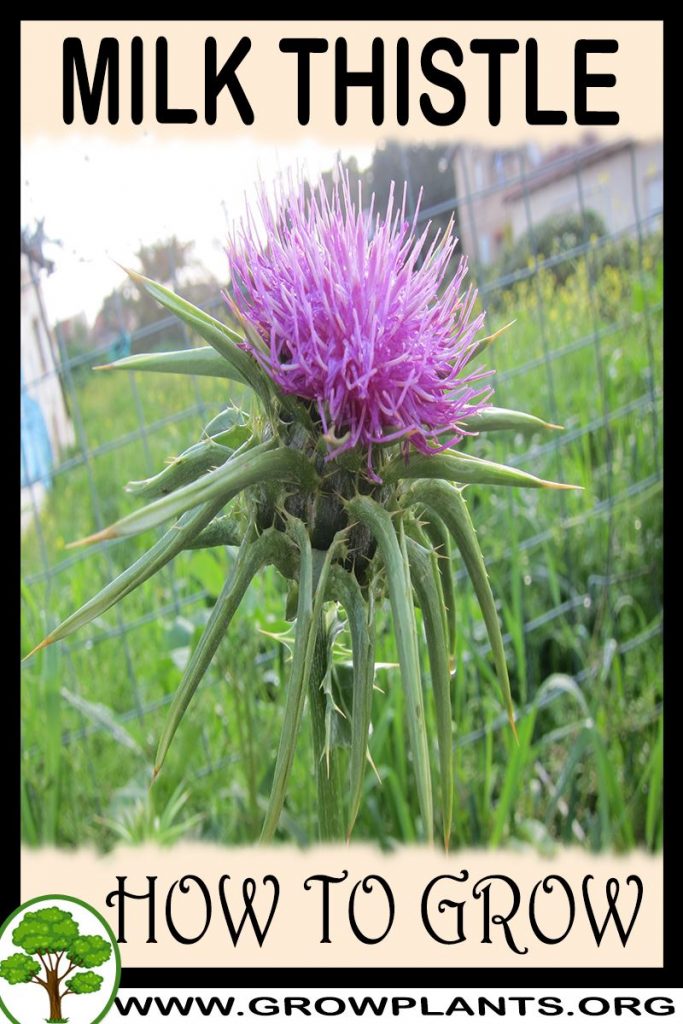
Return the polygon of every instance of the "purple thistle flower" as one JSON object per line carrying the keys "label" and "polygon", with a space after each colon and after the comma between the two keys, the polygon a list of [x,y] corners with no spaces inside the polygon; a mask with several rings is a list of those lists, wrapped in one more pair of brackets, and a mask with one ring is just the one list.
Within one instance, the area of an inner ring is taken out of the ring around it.
{"label": "purple thistle flower", "polygon": [[472,315],[477,293],[472,287],[462,294],[468,261],[461,257],[455,275],[439,294],[456,242],[451,226],[425,250],[429,225],[416,236],[417,209],[411,223],[405,218],[405,186],[400,209],[395,210],[393,183],[385,217],[374,213],[374,194],[367,212],[362,211],[360,185],[357,205],[351,198],[348,174],[343,172],[330,197],[322,184],[311,192],[301,179],[279,184],[274,203],[269,202],[264,185],[260,187],[258,205],[265,226],[266,242],[262,248],[251,211],[231,241],[227,252],[234,294],[234,307],[245,323],[249,340],[244,344],[283,391],[316,404],[331,458],[351,448],[367,448],[370,470],[373,445],[399,441],[428,455],[456,444],[466,432],[459,423],[488,404],[493,388],[476,384],[491,371],[464,372],[485,314]]}

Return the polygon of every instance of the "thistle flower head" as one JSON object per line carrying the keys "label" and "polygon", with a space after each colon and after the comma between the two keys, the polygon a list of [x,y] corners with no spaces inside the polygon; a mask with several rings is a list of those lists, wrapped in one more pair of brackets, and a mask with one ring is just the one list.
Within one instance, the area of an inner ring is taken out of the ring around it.
{"label": "thistle flower head", "polygon": [[257,202],[265,228],[265,244],[260,244],[253,214],[249,211],[227,247],[235,308],[245,324],[252,354],[284,392],[315,404],[331,458],[351,448],[366,448],[370,467],[373,446],[397,441],[429,454],[456,444],[466,431],[461,422],[487,404],[493,389],[480,383],[486,372],[466,370],[484,314],[473,314],[477,290],[464,288],[468,262],[461,256],[453,277],[443,286],[457,241],[451,227],[428,245],[429,224],[417,234],[418,206],[411,221],[406,218],[406,190],[398,205],[392,188],[384,216],[374,211],[374,196],[364,212],[360,187],[354,203],[347,173],[342,170],[330,195],[322,184],[312,191],[301,179],[280,182],[272,202],[261,185]]}

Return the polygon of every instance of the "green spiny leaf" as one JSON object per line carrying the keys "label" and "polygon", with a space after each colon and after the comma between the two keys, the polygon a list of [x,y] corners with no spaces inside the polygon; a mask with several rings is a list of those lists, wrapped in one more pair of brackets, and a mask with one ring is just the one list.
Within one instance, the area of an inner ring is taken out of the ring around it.
{"label": "green spiny leaf", "polygon": [[583,489],[574,485],[546,481],[518,469],[459,453],[445,452],[432,455],[413,454],[406,460],[401,454],[392,458],[383,471],[384,483],[393,483],[401,479],[439,479],[459,483],[514,486],[528,488],[573,489]]}
{"label": "green spiny leaf", "polygon": [[497,330],[497,331],[490,335],[478,340],[473,346],[467,358],[463,364],[463,368],[472,361],[476,359],[488,349],[498,337],[511,327],[517,321],[513,320]]}
{"label": "green spiny leaf", "polygon": [[450,535],[443,521],[430,509],[422,508],[419,513],[419,518],[435,552],[437,558],[446,615],[449,654],[453,660],[455,654],[456,632],[456,611],[454,577],[450,539]]}
{"label": "green spiny leaf", "polygon": [[27,657],[44,647],[71,634],[106,611],[156,573],[197,537],[222,508],[224,501],[214,499],[187,513],[149,550],[87,602],[52,631]]}
{"label": "green spiny leaf", "polygon": [[[214,437],[231,429],[236,428],[244,430],[249,428],[250,418],[240,410],[231,405],[217,413],[204,428],[203,433],[206,437]],[[239,445],[228,443],[228,447],[235,448]]]}
{"label": "green spiny leaf", "polygon": [[325,781],[329,782],[332,772],[332,752],[342,746],[348,746],[348,722],[341,704],[341,692],[336,684],[333,671],[335,640],[343,626],[335,612],[331,612],[332,622],[327,622],[324,616],[322,634],[326,641],[323,650],[317,653],[323,653],[325,670],[319,685],[319,695],[324,703],[324,735],[323,754],[326,772]]}
{"label": "green spiny leaf", "polygon": [[251,355],[238,346],[244,341],[238,334],[205,312],[180,297],[170,290],[131,270],[123,267],[136,285],[146,291],[166,309],[193,329],[218,352],[243,381],[251,387],[262,401],[265,407],[269,407],[272,390],[270,380]]}
{"label": "green spiny leaf", "polygon": [[207,670],[214,655],[253,577],[266,565],[281,557],[281,548],[290,544],[281,532],[269,529],[255,539],[253,530],[249,529],[242,543],[232,570],[213,608],[207,624],[198,643],[191,656],[171,706],[156,754],[154,772],[155,777],[160,771],[175,733],[199,684]]}
{"label": "green spiny leaf", "polygon": [[138,481],[130,481],[125,488],[126,492],[136,497],[148,499],[154,499],[170,493],[195,480],[228,461],[235,450],[226,444],[230,441],[234,443],[239,438],[242,445],[250,436],[249,427],[232,428],[212,438],[207,438],[193,445],[176,457],[162,470],[153,477]]}
{"label": "green spiny leaf", "polygon": [[216,518],[186,545],[186,549],[197,549],[221,546],[230,546],[235,547],[241,545],[243,538],[243,533],[238,524],[228,514]]}
{"label": "green spiny leaf", "polygon": [[134,535],[157,526],[173,516],[208,500],[221,499],[224,505],[246,488],[255,484],[267,482],[295,483],[304,489],[312,486],[317,478],[311,462],[303,453],[287,448],[277,447],[273,439],[239,455],[214,471],[130,514],[104,530],[68,546],[72,547],[116,537]]}
{"label": "green spiny leaf", "polygon": [[328,590],[329,596],[343,607],[346,613],[352,644],[353,672],[353,694],[351,732],[350,776],[349,783],[350,794],[347,833],[350,837],[359,810],[369,736],[374,678],[374,618],[373,609],[367,606],[357,580],[339,565],[332,565],[330,572]]}
{"label": "green spiny leaf", "polygon": [[402,528],[398,534],[387,511],[368,496],[357,496],[346,503],[350,517],[364,524],[375,536],[382,555],[387,577],[402,679],[407,698],[409,734],[413,753],[419,803],[428,842],[433,840],[433,807],[429,757],[421,682],[415,616],[411,594],[410,578]]}
{"label": "green spiny leaf", "polygon": [[310,641],[315,642],[319,620],[313,617],[313,582],[312,551],[309,536],[302,522],[296,519],[289,519],[289,528],[299,551],[299,569],[298,596],[294,651],[288,683],[283,725],[277,755],[272,786],[261,836],[261,842],[270,841],[275,833],[283,806],[288,781],[294,756],[306,689]]}
{"label": "green spiny leaf", "polygon": [[406,498],[406,503],[420,502],[435,512],[445,523],[459,549],[475,590],[483,615],[494,656],[498,678],[503,694],[511,726],[516,733],[514,722],[514,712],[501,629],[483,557],[464,497],[458,489],[442,481],[421,481],[412,486]]}
{"label": "green spiny leaf", "polygon": [[245,385],[247,381],[238,370],[212,347],[204,346],[193,349],[165,352],[141,353],[126,357],[109,364],[94,367],[95,371],[116,370],[167,373],[224,378]]}
{"label": "green spiny leaf", "polygon": [[519,411],[489,406],[472,415],[465,417],[459,422],[463,429],[472,432],[487,432],[511,430],[527,434],[535,433],[540,430],[563,430],[561,426],[549,423],[535,416]]}
{"label": "green spiny leaf", "polygon": [[434,551],[430,552],[411,538],[406,538],[411,578],[422,613],[431,671],[431,676],[435,702],[441,775],[441,796],[444,845],[448,849],[452,822],[453,784],[452,717],[446,615],[439,569]]}

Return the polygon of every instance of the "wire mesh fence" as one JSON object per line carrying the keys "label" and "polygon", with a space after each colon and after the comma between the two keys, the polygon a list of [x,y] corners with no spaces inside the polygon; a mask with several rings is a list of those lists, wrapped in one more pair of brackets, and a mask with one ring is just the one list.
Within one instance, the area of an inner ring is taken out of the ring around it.
{"label": "wire mesh fence", "polygon": [[[580,687],[609,672],[613,659],[640,649],[659,651],[662,624],[657,616],[624,612],[634,560],[621,560],[627,509],[629,528],[645,519],[641,507],[658,508],[661,473],[661,163],[632,143],[611,154],[598,146],[535,164],[522,149],[507,164],[491,154],[455,151],[453,198],[420,211],[419,222],[453,214],[492,330],[503,325],[511,308],[532,338],[520,361],[512,340],[497,365],[495,404],[509,406],[528,388],[528,400],[517,404],[567,427],[523,450],[514,448],[499,459],[537,473],[544,466],[560,481],[583,466],[591,485],[582,504],[561,492],[548,505],[530,505],[522,528],[500,539],[487,564],[492,575],[514,548],[522,570],[531,558],[536,572],[562,576],[553,603],[537,614],[525,615],[522,628],[501,609],[507,647],[518,660],[527,658],[529,682],[516,693],[521,718],[537,705],[541,678],[533,679],[535,636],[581,631],[585,609],[600,618],[600,657],[574,666],[571,678]],[[91,593],[81,592],[80,569],[89,564],[88,586],[99,575],[101,585],[122,571],[122,551],[143,550],[127,539],[109,541],[98,550],[65,550],[81,524],[100,531],[115,517],[123,467],[149,477],[160,469],[160,460],[189,445],[226,402],[217,385],[197,378],[179,388],[165,380],[150,401],[145,380],[131,372],[118,376],[115,395],[91,368],[125,353],[192,346],[196,340],[171,317],[140,326],[131,325],[122,300],[115,330],[75,352],[64,326],[51,325],[51,345],[39,364],[24,365],[21,402],[41,402],[46,386],[60,390],[74,443],[54,445],[49,467],[35,459],[35,439],[22,415],[23,585],[27,633],[54,626],[55,608],[77,607]],[[98,815],[108,811],[92,766],[102,741],[138,746],[147,740],[159,712],[173,697],[155,684],[149,630],[169,632],[216,596],[211,583],[167,567],[160,586],[148,587],[144,603],[122,604],[83,632],[63,642],[54,690],[69,714],[58,713],[60,746],[80,751],[77,761]],[[238,755],[226,750],[208,724],[201,727],[189,772],[198,778],[210,776]],[[460,746],[480,743],[507,720],[502,713],[458,736]],[[575,553],[587,523],[599,523],[598,548],[589,562]],[[116,663],[117,691],[111,702],[97,683],[103,662]],[[37,731],[26,732],[26,758],[50,761]],[[559,223],[573,217],[574,234],[558,233],[548,247],[547,223]],[[487,647],[473,622],[465,625],[473,649],[483,658]],[[646,584],[658,605],[659,555],[653,551],[655,567]],[[560,569],[543,564],[549,542],[561,551]],[[278,662],[276,648],[259,653],[260,673]],[[42,270],[33,263],[28,293],[39,296]],[[224,318],[225,302],[218,293],[205,307]],[[542,707],[561,697],[561,688],[547,689],[540,698]],[[504,523],[517,497],[504,497],[498,510]],[[218,574],[229,568],[230,553],[215,553]],[[221,689],[218,675],[207,683]],[[496,228],[495,209],[504,210]],[[596,234],[596,206],[602,220]]]}

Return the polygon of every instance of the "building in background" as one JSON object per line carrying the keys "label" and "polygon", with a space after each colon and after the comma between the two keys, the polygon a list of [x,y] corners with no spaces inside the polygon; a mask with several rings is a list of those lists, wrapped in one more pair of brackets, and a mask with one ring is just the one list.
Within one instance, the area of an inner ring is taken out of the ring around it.
{"label": "building in background", "polygon": [[457,146],[453,162],[456,192],[459,202],[459,230],[463,248],[473,262],[486,266],[496,262],[507,244],[517,241],[548,218],[590,210],[601,219],[608,234],[616,236],[635,234],[639,227],[646,233],[660,228],[663,197],[663,149],[661,140],[646,143],[629,140],[605,144],[588,137],[579,145],[562,147],[543,154],[535,147],[528,145],[503,150],[465,144]]}
{"label": "building in background", "polygon": [[455,179],[455,194],[459,201],[458,228],[462,249],[473,263],[488,266],[500,257],[505,243],[511,239],[510,212],[506,202],[506,186],[532,170],[541,159],[538,149],[530,145],[500,149],[493,149],[479,145],[461,144],[456,147],[453,158],[453,167]]}
{"label": "building in background", "polygon": [[545,219],[590,209],[601,218],[609,235],[623,235],[636,233],[639,223],[646,234],[660,225],[663,197],[663,142],[646,143],[624,140],[616,143],[569,148],[553,151],[525,181],[518,183],[507,192],[505,200],[513,242],[525,234],[530,224],[537,225]]}
{"label": "building in background", "polygon": [[22,533],[44,501],[47,489],[50,485],[53,466],[60,456],[74,441],[73,427],[69,416],[58,368],[59,361],[46,313],[42,290],[42,276],[52,271],[53,266],[43,253],[44,234],[42,221],[33,234],[22,232],[20,253],[21,267],[21,409],[21,521]]}

